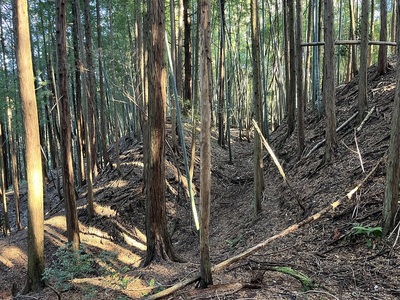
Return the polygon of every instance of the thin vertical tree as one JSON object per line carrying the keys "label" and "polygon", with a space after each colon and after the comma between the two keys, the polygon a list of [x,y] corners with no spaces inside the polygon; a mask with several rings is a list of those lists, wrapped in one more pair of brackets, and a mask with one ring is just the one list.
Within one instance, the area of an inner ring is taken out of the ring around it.
{"label": "thin vertical tree", "polygon": [[[11,155],[12,178],[12,182],[14,193],[15,210],[17,227],[18,230],[22,229],[20,217],[20,208],[19,201],[20,203],[19,190],[19,183],[17,161],[17,156],[14,136],[15,134],[13,126],[13,117],[12,104],[11,100],[9,96],[9,81],[7,61],[5,41],[3,25],[3,12],[1,4],[0,7],[0,32],[2,55],[3,62],[4,82],[6,95],[7,109],[7,117],[9,136],[9,144]],[[5,227],[7,227],[8,219],[7,217],[5,220]],[[2,151],[1,146],[0,147],[0,151]],[[2,138],[0,140],[2,143]],[[5,199],[3,197],[3,202]]]}
{"label": "thin vertical tree", "polygon": [[297,94],[297,113],[298,135],[298,157],[300,158],[303,152],[304,148],[305,133],[304,130],[304,109],[305,103],[303,97],[303,66],[302,45],[301,47],[302,39],[302,23],[301,4],[301,0],[297,0],[296,3],[296,57],[296,72]]}
{"label": "thin vertical tree", "polygon": [[[383,235],[386,236],[393,228],[395,219],[398,209],[400,173],[400,68],[397,68],[396,88],[392,116],[390,138],[389,150],[387,162],[385,186],[385,195],[383,203]],[[398,17],[395,24],[397,25],[396,38],[397,44],[396,51],[397,60],[400,61],[400,20]],[[397,0],[396,7],[396,12],[399,17],[400,15],[400,2]]]}
{"label": "thin vertical tree", "polygon": [[365,115],[367,107],[367,78],[368,46],[368,22],[369,4],[369,0],[363,0],[362,3],[361,28],[361,33],[360,56],[359,84],[358,104],[358,108],[359,112],[358,117],[358,122],[362,121]]}
{"label": "thin vertical tree", "polygon": [[8,209],[7,205],[6,188],[6,184],[5,169],[6,167],[4,161],[5,161],[3,155],[4,152],[3,145],[3,122],[0,121],[0,144],[1,142],[0,149],[0,179],[1,183],[0,190],[0,195],[2,200],[4,223],[4,231],[5,235],[9,235],[10,233],[10,227]]}
{"label": "thin vertical tree", "polygon": [[75,113],[76,131],[77,141],[76,145],[77,171],[76,170],[78,183],[77,184],[80,188],[85,180],[84,153],[83,149],[85,134],[82,107],[82,82],[83,64],[81,60],[82,58],[81,54],[82,50],[80,44],[81,33],[80,12],[80,4],[78,0],[73,0],[71,6],[72,10],[73,22],[72,31],[73,47],[74,59],[75,89]]}
{"label": "thin vertical tree", "polygon": [[148,0],[148,12],[149,20],[148,27],[150,40],[148,42],[148,94],[149,98],[148,107],[148,141],[149,153],[147,170],[146,191],[146,226],[147,246],[146,257],[144,261],[144,266],[149,265],[156,257],[164,259],[179,260],[173,250],[172,245],[167,228],[165,188],[165,145],[166,103],[166,76],[165,53],[165,4],[164,0]]}
{"label": "thin vertical tree", "polygon": [[93,61],[92,31],[91,26],[91,9],[89,0],[84,0],[84,17],[85,23],[84,27],[85,33],[85,42],[86,64],[86,76],[87,84],[86,93],[87,111],[88,119],[86,120],[89,138],[90,146],[86,145],[88,150],[90,148],[90,152],[88,151],[86,155],[91,155],[90,161],[92,174],[95,176],[97,175],[97,147],[96,130],[95,130],[97,122],[96,111],[96,104],[95,81],[95,77]]}
{"label": "thin vertical tree", "polygon": [[287,0],[288,10],[288,18],[287,16],[288,24],[287,28],[288,36],[288,41],[286,41],[289,45],[289,55],[290,55],[288,67],[289,77],[287,96],[287,136],[289,136],[293,133],[295,126],[295,118],[296,96],[296,57],[295,34],[295,1]]}
{"label": "thin vertical tree", "polygon": [[[85,118],[84,122],[85,126],[86,162],[86,176],[88,191],[87,190],[88,213],[89,221],[93,218],[95,213],[94,210],[93,181],[93,177],[96,173],[94,169],[96,165],[96,147],[94,115],[94,104],[95,100],[94,77],[93,70],[92,49],[90,17],[90,4],[89,0],[85,0],[84,3],[85,35],[86,41],[85,45],[86,59],[85,67],[82,70],[84,76],[85,86]],[[81,31],[79,31],[80,37],[79,39],[81,51],[83,52],[83,37]],[[77,2],[77,8],[79,8],[79,4]],[[82,60],[84,59],[82,54]]]}
{"label": "thin vertical tree", "polygon": [[211,84],[212,80],[211,75],[211,23],[210,25],[211,5],[210,0],[200,0],[198,6],[200,11],[198,27],[199,25],[200,67],[199,73],[202,75],[200,82],[200,94],[202,95],[201,106],[201,126],[200,149],[200,158],[202,162],[200,169],[200,193],[201,211],[200,234],[201,276],[200,287],[204,288],[213,283],[212,277],[211,266],[209,251],[209,234],[210,212],[211,190],[211,145],[210,141],[211,131],[211,103],[212,95]]}
{"label": "thin vertical tree", "polygon": [[100,9],[100,1],[96,0],[96,7],[97,35],[98,57],[98,63],[99,73],[98,77],[99,83],[100,105],[100,120],[102,151],[102,155],[105,167],[109,162],[109,157],[107,149],[107,130],[106,113],[106,109],[104,85],[103,57],[102,40],[101,20]]}
{"label": "thin vertical tree", "polygon": [[225,103],[225,76],[226,70],[225,61],[226,63],[225,56],[225,0],[219,0],[220,22],[220,46],[219,53],[220,51],[219,62],[219,78],[218,101],[218,107],[217,111],[218,125],[218,143],[221,147],[225,147],[225,113],[224,109]]}
{"label": "thin vertical tree", "polygon": [[191,99],[192,81],[191,53],[192,49],[191,40],[191,19],[190,0],[183,0],[184,12],[184,78],[183,95],[183,99],[187,101]]}
{"label": "thin vertical tree", "polygon": [[57,8],[56,33],[57,45],[58,67],[58,76],[59,94],[61,105],[61,117],[60,121],[61,131],[61,142],[63,190],[66,214],[67,230],[67,234],[68,242],[72,244],[73,251],[77,251],[79,248],[80,238],[76,204],[76,200],[74,182],[72,151],[71,126],[71,120],[68,85],[68,68],[67,51],[66,28],[67,27],[66,0],[57,0]]}
{"label": "thin vertical tree", "polygon": [[[262,126],[262,105],[261,72],[260,68],[261,64],[260,49],[260,35],[257,0],[251,0],[251,33],[252,37],[253,81],[253,115],[255,120],[260,127]],[[254,200],[255,217],[261,212],[262,192],[264,186],[263,177],[263,164],[262,153],[261,138],[258,132],[256,131],[254,141],[254,192],[253,196]]]}
{"label": "thin vertical tree", "polygon": [[44,270],[45,263],[44,256],[44,220],[43,197],[43,184],[42,161],[40,146],[39,126],[34,81],[28,15],[28,6],[26,0],[15,0],[13,9],[15,10],[14,17],[16,36],[17,41],[16,46],[18,75],[22,107],[24,130],[25,128],[25,150],[28,193],[28,258],[27,281],[23,291],[25,293],[43,288],[42,274]]}
{"label": "thin vertical tree", "polygon": [[[388,23],[387,16],[387,0],[381,0],[380,3],[380,38],[379,36],[380,41],[387,41],[387,21]],[[384,75],[387,71],[388,64],[387,59],[387,45],[380,45],[379,47],[378,56],[378,60],[377,67],[376,76]]]}
{"label": "thin vertical tree", "polygon": [[334,38],[334,21],[333,0],[324,0],[324,31],[325,39],[324,50],[323,81],[323,99],[325,107],[326,128],[325,139],[326,137],[325,157],[325,161],[330,163],[336,146],[336,116],[335,93],[335,83]]}

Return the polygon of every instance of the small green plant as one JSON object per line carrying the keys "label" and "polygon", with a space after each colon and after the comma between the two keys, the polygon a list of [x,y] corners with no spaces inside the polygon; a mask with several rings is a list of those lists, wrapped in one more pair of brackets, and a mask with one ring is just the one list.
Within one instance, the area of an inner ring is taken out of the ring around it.
{"label": "small green plant", "polygon": [[71,286],[70,281],[75,278],[81,278],[86,276],[94,271],[93,263],[94,261],[92,253],[86,253],[85,248],[82,244],[77,252],[73,252],[71,248],[71,244],[70,243],[65,246],[58,249],[54,255],[56,257],[52,263],[51,267],[46,268],[42,276],[44,280],[49,282],[55,286],[55,288],[62,290],[68,290]]}
{"label": "small green plant", "polygon": [[382,227],[378,226],[379,227],[365,227],[359,224],[354,224],[353,228],[352,229],[354,235],[365,235],[368,237],[381,237],[382,235]]}
{"label": "small green plant", "polygon": [[378,226],[379,227],[370,227],[368,226],[366,227],[359,224],[354,224],[353,228],[352,229],[352,233],[354,236],[357,235],[361,235],[365,236],[366,245],[370,248],[373,248],[375,245],[374,239],[378,238],[382,236],[382,227]]}
{"label": "small green plant", "polygon": [[227,239],[226,242],[229,246],[233,248],[234,247],[238,244],[243,240],[243,236],[241,235],[233,239]]}

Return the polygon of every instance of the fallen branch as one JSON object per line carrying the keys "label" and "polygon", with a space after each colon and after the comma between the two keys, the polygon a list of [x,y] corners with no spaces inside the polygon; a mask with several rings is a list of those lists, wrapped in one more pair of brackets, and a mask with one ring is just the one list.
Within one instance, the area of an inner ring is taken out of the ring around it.
{"label": "fallen branch", "polygon": [[[291,233],[295,232],[306,225],[311,223],[317,220],[326,214],[330,211],[336,208],[341,205],[343,201],[347,199],[351,199],[354,194],[374,173],[386,155],[384,155],[376,164],[374,167],[360,183],[353,189],[340,199],[330,204],[320,211],[298,223],[294,224],[283,230],[277,234],[271,237],[251,248],[242,253],[228,259],[218,264],[212,268],[212,272],[218,272],[226,268],[235,263],[248,257],[255,252],[264,248],[270,244],[274,241]],[[198,281],[202,277],[198,274],[181,282],[167,289],[153,295],[144,298],[149,300],[158,299],[169,295],[183,288],[192,283]]]}
{"label": "fallen branch", "polygon": [[288,181],[283,169],[278,160],[272,149],[264,137],[260,129],[257,124],[257,122],[253,119],[252,121],[254,126],[260,137],[263,144],[267,150],[273,160],[279,171],[284,181],[295,196],[296,200],[303,211],[304,213],[306,210],[304,206],[301,202],[299,197],[297,193],[291,186]]}
{"label": "fallen branch", "polygon": [[[352,115],[352,116],[336,129],[336,132],[338,132],[354,119],[358,114],[358,112],[357,112]],[[317,143],[308,153],[305,157],[306,158],[308,158],[310,155],[312,153],[320,147],[325,143],[326,139],[323,139],[323,140]]]}
{"label": "fallen branch", "polygon": [[357,128],[357,132],[361,131],[362,128],[367,121],[370,117],[374,111],[376,107],[377,106],[373,106],[369,112],[367,114],[363,120]]}

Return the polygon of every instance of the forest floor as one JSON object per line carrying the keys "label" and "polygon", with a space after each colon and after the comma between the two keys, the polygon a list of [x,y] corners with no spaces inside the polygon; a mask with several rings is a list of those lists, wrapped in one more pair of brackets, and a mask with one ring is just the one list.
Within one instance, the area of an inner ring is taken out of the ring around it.
{"label": "forest floor", "polygon": [[[212,139],[212,188],[210,252],[212,265],[219,263],[250,248],[340,199],[344,203],[322,217],[292,233],[278,239],[244,259],[213,275],[214,287],[200,291],[192,284],[166,298],[171,299],[399,299],[400,293],[399,227],[388,239],[378,238],[384,194],[385,168],[395,87],[395,67],[394,62],[386,75],[369,82],[368,95],[369,109],[375,108],[358,133],[355,118],[338,132],[337,150],[332,164],[324,164],[324,145],[307,155],[314,146],[324,138],[325,123],[312,112],[306,113],[306,148],[300,160],[297,154],[297,133],[287,137],[284,123],[270,135],[270,143],[283,166],[292,190],[286,185],[266,151],[264,175],[265,181],[261,214],[255,219],[252,204],[253,182],[252,143],[239,139],[238,130],[232,130],[233,164],[228,163],[228,151],[218,146],[215,133]],[[101,171],[95,182],[96,217],[90,223],[87,218],[84,187],[80,193],[78,202],[81,237],[87,261],[79,263],[75,270],[77,278],[69,279],[67,272],[71,268],[65,255],[57,260],[55,253],[64,254],[58,249],[66,243],[64,210],[56,191],[56,174],[51,175],[47,186],[45,232],[46,267],[56,276],[50,281],[63,299],[136,299],[162,290],[199,273],[199,238],[193,224],[190,205],[186,198],[182,177],[184,170],[183,159],[175,157],[167,146],[167,204],[170,230],[174,249],[187,263],[157,261],[144,269],[140,265],[145,256],[145,198],[142,192],[143,144],[127,137],[121,143],[121,176],[110,165]],[[23,299],[57,299],[56,293],[47,286],[42,292],[23,296],[17,294],[25,282],[27,259],[27,230],[16,231],[12,191],[8,196],[12,230],[11,236],[0,239],[0,299]],[[337,88],[337,125],[341,125],[357,111],[358,78]],[[199,198],[199,159],[197,158],[193,185]],[[377,164],[376,168],[350,200],[345,195],[362,182]],[[26,189],[21,189],[22,208],[26,208]],[[190,129],[188,125],[186,143],[190,146]],[[369,68],[369,79],[374,75],[375,66]],[[110,149],[111,158],[115,161],[115,153]],[[22,220],[26,227],[26,212]],[[297,277],[288,275],[291,269]],[[300,207],[299,202],[305,207],[305,211]]]}

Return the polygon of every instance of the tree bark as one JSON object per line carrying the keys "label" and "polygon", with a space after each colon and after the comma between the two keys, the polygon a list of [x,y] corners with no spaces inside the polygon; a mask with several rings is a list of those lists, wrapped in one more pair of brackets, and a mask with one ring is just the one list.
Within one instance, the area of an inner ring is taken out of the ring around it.
{"label": "tree bark", "polygon": [[149,101],[148,106],[149,112],[148,131],[149,129],[148,141],[149,153],[147,173],[148,178],[146,190],[147,191],[146,204],[146,224],[147,246],[146,257],[144,261],[144,266],[149,265],[155,258],[170,259],[175,261],[179,259],[173,251],[172,244],[167,229],[166,210],[165,187],[165,133],[166,111],[166,77],[165,54],[165,5],[164,0],[148,0],[149,10],[149,22],[148,26],[150,35],[150,40],[148,46],[149,64],[148,62],[149,87],[148,85]]}
{"label": "tree bark", "polygon": [[360,59],[359,85],[358,104],[358,108],[359,112],[358,117],[358,121],[359,123],[364,119],[367,108],[367,72],[368,50],[368,20],[369,4],[369,0],[363,0],[362,3],[361,29]]}
{"label": "tree bark", "polygon": [[225,0],[219,0],[220,20],[220,45],[219,70],[219,79],[218,102],[218,108],[217,112],[218,120],[218,143],[221,147],[225,147],[225,116],[224,118],[225,112],[224,108],[225,106]]}
{"label": "tree bark", "polygon": [[296,34],[296,45],[297,49],[296,58],[296,72],[297,94],[297,113],[298,135],[298,158],[300,158],[304,150],[305,131],[304,118],[304,109],[305,103],[303,99],[303,63],[302,48],[301,44],[302,40],[302,23],[301,4],[301,0],[296,0],[296,19],[297,23]]}
{"label": "tree bark", "polygon": [[289,89],[287,93],[287,121],[288,125],[287,134],[288,138],[293,132],[295,127],[295,117],[296,95],[296,58],[295,35],[295,19],[294,12],[295,0],[288,0],[288,24],[287,28],[288,32],[289,52],[290,57],[289,62]]}
{"label": "tree bark", "polygon": [[79,234],[79,229],[77,213],[72,160],[72,156],[71,121],[68,87],[68,71],[66,33],[67,18],[66,11],[66,0],[57,0],[57,29],[56,33],[57,39],[58,69],[58,74],[59,94],[61,105],[61,117],[60,121],[61,129],[61,141],[63,190],[66,213],[67,233],[68,242],[72,244],[73,251],[77,251],[79,248],[80,239]]}
{"label": "tree bark", "polygon": [[102,40],[101,36],[102,36],[101,24],[100,9],[100,5],[99,0],[96,0],[96,10],[97,32],[98,59],[99,75],[99,83],[100,105],[100,120],[101,136],[102,154],[105,167],[109,162],[109,157],[107,149],[107,140],[106,107],[105,98],[104,83],[102,49]]}
{"label": "tree bark", "polygon": [[27,0],[16,0],[14,3],[15,28],[17,40],[16,47],[19,84],[22,104],[23,122],[25,130],[25,149],[28,193],[28,258],[27,281],[23,291],[25,293],[43,288],[42,274],[44,270],[44,223],[43,200],[43,184],[42,161],[40,149],[40,143],[38,114],[35,91],[32,61],[28,14]]}
{"label": "tree bark", "polygon": [[336,145],[336,117],[335,94],[335,83],[334,40],[333,31],[334,27],[333,4],[333,0],[324,0],[325,13],[324,14],[324,33],[325,37],[324,54],[324,62],[323,69],[324,67],[323,88],[323,98],[325,106],[326,130],[326,138],[325,159],[326,163],[331,161]]}
{"label": "tree bark", "polygon": [[[383,219],[382,224],[384,236],[388,235],[394,226],[395,217],[397,213],[399,196],[398,197],[400,177],[400,129],[400,67],[397,71],[396,89],[393,108],[391,128],[389,150],[387,163],[385,187],[385,197],[383,203]],[[397,49],[397,60],[400,61],[400,33],[398,29],[396,33]],[[399,0],[396,4],[396,11],[398,16],[400,16],[400,4]],[[398,17],[396,23],[398,28],[400,28],[400,21]]]}
{"label": "tree bark", "polygon": [[[387,0],[381,0],[380,3],[380,37],[380,41],[387,41]],[[388,64],[387,59],[387,46],[385,45],[381,45],[380,47],[379,45],[378,60],[377,71],[376,76],[380,76],[386,73]],[[400,28],[397,28],[397,30],[400,30]]]}
{"label": "tree bark", "polygon": [[[252,37],[253,79],[253,114],[254,118],[260,127],[262,126],[262,102],[261,79],[260,60],[261,62],[260,53],[260,33],[258,17],[258,9],[257,0],[251,0],[251,31]],[[263,165],[262,152],[261,139],[259,134],[255,132],[254,145],[254,197],[253,195],[254,202],[255,218],[261,212],[262,192],[264,186],[263,175]]]}
{"label": "tree bark", "polygon": [[200,93],[202,96],[201,107],[201,129],[200,152],[200,159],[202,163],[200,167],[200,191],[201,211],[200,234],[201,276],[200,287],[203,288],[213,284],[211,268],[209,242],[210,207],[211,197],[211,145],[210,141],[211,133],[211,109],[210,100],[212,96],[211,83],[211,69],[209,69],[211,60],[211,23],[210,19],[211,11],[211,5],[210,0],[200,0],[198,7],[200,10],[199,30],[200,40],[200,73],[202,76],[200,86]]}

